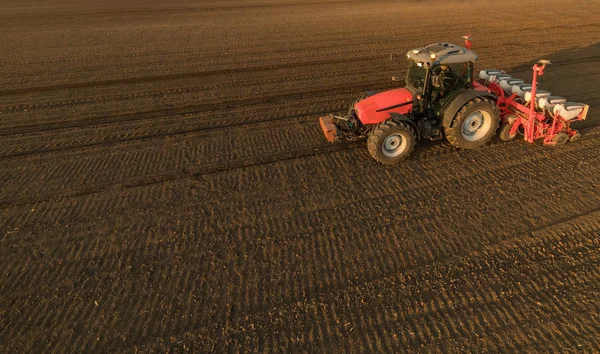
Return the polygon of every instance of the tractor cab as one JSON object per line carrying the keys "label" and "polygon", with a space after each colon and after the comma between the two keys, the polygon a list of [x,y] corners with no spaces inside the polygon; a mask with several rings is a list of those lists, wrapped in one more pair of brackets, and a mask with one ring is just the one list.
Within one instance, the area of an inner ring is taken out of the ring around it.
{"label": "tractor cab", "polygon": [[477,55],[469,49],[449,43],[442,42],[429,45],[423,48],[411,50],[407,53],[408,63],[408,68],[405,81],[407,90],[413,91],[416,103],[412,110],[423,112],[429,109],[437,110],[457,92],[472,87],[473,64],[477,61]]}

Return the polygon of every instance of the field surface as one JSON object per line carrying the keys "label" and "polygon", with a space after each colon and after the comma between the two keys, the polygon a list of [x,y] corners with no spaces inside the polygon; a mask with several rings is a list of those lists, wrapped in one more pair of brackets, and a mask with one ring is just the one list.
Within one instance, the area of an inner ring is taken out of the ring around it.
{"label": "field surface", "polygon": [[[598,1],[484,1],[220,0],[82,1],[0,0],[0,352],[180,352],[237,351],[312,352],[600,351],[600,38]],[[530,80],[532,63],[543,57],[553,62],[539,82],[543,89],[592,106],[587,120],[581,124],[582,140],[556,148],[516,141],[508,143],[494,142],[478,150],[458,151],[441,142],[423,141],[409,160],[399,166],[383,167],[370,158],[364,141],[335,145],[327,144],[316,122],[320,114],[343,112],[363,90],[392,88],[391,75],[404,75],[406,50],[436,41],[460,42],[464,32],[473,35],[478,69],[495,67]]]}

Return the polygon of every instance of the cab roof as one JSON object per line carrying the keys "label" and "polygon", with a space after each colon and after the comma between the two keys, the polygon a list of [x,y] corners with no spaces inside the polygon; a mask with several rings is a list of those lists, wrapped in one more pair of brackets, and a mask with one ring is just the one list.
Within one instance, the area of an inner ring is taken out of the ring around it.
{"label": "cab roof", "polygon": [[407,53],[407,57],[417,62],[427,63],[431,66],[442,64],[449,64],[471,62],[476,62],[478,58],[477,54],[470,50],[454,44],[443,42],[431,44],[425,47],[412,50]]}

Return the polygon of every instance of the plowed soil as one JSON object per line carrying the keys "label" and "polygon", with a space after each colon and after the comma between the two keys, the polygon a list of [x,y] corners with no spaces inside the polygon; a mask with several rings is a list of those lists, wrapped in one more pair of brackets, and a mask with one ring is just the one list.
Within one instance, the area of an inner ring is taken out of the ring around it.
{"label": "plowed soil", "polygon": [[[600,38],[598,1],[461,1],[209,0],[68,2],[0,0],[0,352],[233,351],[317,352],[600,351]],[[582,140],[559,147],[496,141],[479,150],[459,151],[441,142],[422,141],[407,162],[390,168],[379,165],[368,154],[365,141],[329,145],[317,125],[318,115],[341,112],[365,89],[383,90],[397,86],[389,77],[404,74],[406,50],[440,40],[460,43],[463,33],[473,34],[478,69],[495,67],[531,81],[531,65],[541,57],[553,61],[539,81],[542,89],[592,106],[587,120],[581,124]]]}

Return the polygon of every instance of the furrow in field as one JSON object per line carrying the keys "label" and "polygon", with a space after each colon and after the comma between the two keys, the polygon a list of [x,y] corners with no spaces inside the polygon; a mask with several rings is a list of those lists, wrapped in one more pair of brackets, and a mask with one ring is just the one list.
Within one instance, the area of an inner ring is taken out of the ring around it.
{"label": "furrow in field", "polygon": [[162,118],[166,115],[196,114],[204,112],[209,112],[217,110],[224,111],[236,109],[240,107],[270,103],[275,104],[285,100],[303,100],[309,97],[319,98],[325,96],[348,94],[352,93],[356,94],[374,87],[375,83],[368,83],[362,82],[354,85],[343,84],[329,85],[324,87],[314,88],[307,88],[300,91],[296,89],[288,89],[278,93],[271,93],[270,95],[261,97],[239,97],[231,99],[210,102],[199,104],[188,104],[174,108],[163,108],[138,112],[115,115],[107,117],[95,117],[84,119],[78,119],[40,124],[38,123],[9,127],[5,128],[0,132],[0,136],[7,136],[30,133],[44,132],[69,128],[79,128],[94,125],[132,121],[144,121],[155,117]]}
{"label": "furrow in field", "polygon": [[[416,268],[371,282],[361,283],[355,287],[319,293],[313,298],[308,298],[232,323],[235,327],[228,333],[229,339],[245,341],[250,333],[255,338],[271,333],[261,329],[260,323],[281,323],[277,319],[297,318],[280,329],[299,336],[292,341],[295,349],[324,345],[319,341],[331,338],[302,337],[317,329],[303,327],[312,316],[311,310],[321,309],[344,315],[328,324],[330,333],[338,333],[340,339],[355,341],[350,347],[394,346],[398,349],[425,346],[431,349],[438,348],[444,341],[448,345],[493,348],[522,348],[524,338],[528,338],[526,344],[543,348],[559,348],[572,345],[575,339],[587,349],[594,344],[585,338],[600,325],[598,320],[571,332],[555,331],[555,342],[549,343],[543,338],[527,335],[532,332],[527,324],[533,319],[542,326],[563,326],[570,321],[564,321],[566,315],[576,321],[582,320],[585,312],[595,308],[591,300],[598,292],[588,283],[598,275],[594,263],[599,261],[593,251],[593,232],[597,232],[597,224],[591,234],[577,232],[559,235],[553,234],[547,239],[539,235],[519,237],[514,241],[491,245],[466,257],[451,258],[428,267]],[[535,257],[531,257],[522,250],[536,249],[540,240],[544,241]],[[494,333],[510,338],[509,343],[494,342]],[[180,338],[197,345],[192,332]],[[383,297],[395,305],[382,306],[377,299]],[[521,287],[513,289],[506,286],[520,280]],[[536,273],[535,277],[523,279],[523,274]],[[589,247],[581,248],[577,240],[583,241]],[[477,337],[490,338],[485,342],[476,341]],[[381,338],[390,338],[390,343],[383,343]],[[464,338],[465,342],[458,342],[453,338]],[[237,333],[246,333],[242,338]],[[523,240],[529,243],[522,246]],[[571,254],[579,256],[572,259]]]}
{"label": "furrow in field", "polygon": [[[241,247],[252,240],[254,234],[261,235],[260,243],[280,239],[278,247],[297,245],[293,251],[290,269],[294,269],[293,263],[306,258],[301,254],[324,249],[323,245],[338,239],[344,247],[342,254],[354,254],[360,260],[360,250],[372,248],[376,239],[383,254],[368,254],[364,260],[375,265],[372,269],[362,270],[351,264],[345,265],[344,274],[368,274],[372,276],[389,273],[400,267],[414,267],[421,263],[443,259],[455,253],[478,248],[487,243],[509,238],[516,232],[522,232],[535,225],[535,221],[515,222],[503,211],[512,206],[534,215],[546,215],[546,219],[539,219],[538,224],[545,225],[551,220],[563,222],[571,217],[565,215],[579,215],[573,213],[565,214],[565,209],[548,207],[561,205],[560,201],[570,197],[563,192],[566,187],[577,188],[584,195],[592,196],[570,201],[573,208],[579,210],[591,210],[591,216],[597,215],[598,199],[593,197],[593,191],[598,187],[584,180],[575,184],[553,180],[552,166],[539,178],[553,182],[536,191],[531,197],[535,202],[519,202],[519,197],[528,189],[528,183],[519,180],[519,176],[528,175],[540,168],[532,164],[498,177],[493,170],[477,178],[484,181],[500,177],[503,183],[498,189],[505,192],[506,196],[496,202],[494,207],[488,206],[482,218],[475,212],[457,219],[451,215],[458,213],[442,209],[438,212],[447,216],[439,218],[437,210],[423,214],[419,213],[422,196],[414,190],[398,191],[382,197],[359,200],[351,204],[346,204],[332,218],[330,210],[316,210],[312,212],[296,212],[291,215],[285,212],[274,220],[272,215],[260,216],[257,222],[244,222],[245,216],[257,213],[239,207],[239,221],[226,228],[220,227],[222,233],[240,236],[237,244]],[[471,193],[476,194],[480,192],[476,188],[466,189],[473,177],[450,181],[433,189],[429,187],[431,200],[459,200]],[[201,214],[203,225],[208,226],[219,222],[203,215],[216,215],[228,212],[222,208],[210,210],[203,207],[190,213],[183,210],[195,208],[182,203],[177,214],[184,219]],[[465,221],[476,228],[494,230],[493,236],[478,241],[462,236]],[[326,278],[323,283],[316,279],[302,284],[291,285],[289,289],[309,287],[309,294],[331,286],[336,281]],[[339,272],[339,264],[333,269],[326,263],[316,262],[312,274],[333,274]],[[316,232],[327,236],[328,241],[308,241],[310,246],[303,246],[307,237]],[[89,250],[79,254],[97,254],[98,260],[109,257],[115,251],[105,250],[101,252]],[[353,231],[353,224],[367,225],[371,232],[360,235]],[[249,301],[245,303],[259,308],[261,303],[278,303],[276,298],[266,301]],[[411,216],[399,231],[398,223],[391,221],[405,218],[408,211]],[[383,247],[384,241],[393,236],[397,241],[392,246]],[[444,234],[447,239],[443,242],[430,243],[431,237],[440,237]],[[403,204],[404,206],[383,212],[387,206]],[[32,239],[37,248],[45,249],[40,240]],[[336,259],[336,257],[318,254],[317,259]],[[489,189],[489,183],[483,183],[478,188],[485,190]],[[164,217],[168,218],[173,209],[169,207]],[[402,252],[393,251],[400,245],[404,248]],[[235,202],[229,202],[226,206],[236,208]],[[474,203],[473,208],[480,210],[480,203]],[[79,232],[73,230],[73,235],[77,240]],[[317,248],[312,242],[323,242]],[[6,235],[7,240],[18,236]],[[135,214],[124,220],[135,218]],[[291,209],[285,206],[281,211]],[[131,251],[139,249],[136,245]],[[260,204],[255,208],[260,211]],[[405,233],[403,229],[412,231]],[[128,222],[123,222],[125,228]]]}
{"label": "furrow in field", "polygon": [[[474,152],[459,152],[453,149],[434,145],[431,152],[420,154],[400,168],[389,169],[381,168],[373,169],[367,154],[359,154],[360,149],[354,149],[350,152],[342,154],[295,162],[289,172],[314,170],[315,166],[325,164],[338,173],[329,179],[311,180],[303,180],[303,174],[298,174],[296,178],[282,180],[304,190],[311,191],[317,196],[327,198],[331,195],[338,195],[343,204],[353,202],[356,198],[353,191],[360,188],[362,197],[379,195],[373,193],[391,188],[395,190],[418,189],[438,183],[437,179],[426,176],[428,168],[415,168],[418,161],[429,161],[433,165],[459,177],[468,175],[470,161],[478,160],[478,164],[485,163],[486,169],[503,173],[502,169],[532,162],[544,157],[543,153],[555,153],[581,162],[580,167],[592,166],[583,157],[578,150],[590,148],[587,152],[593,152],[596,140],[592,134],[576,144],[564,146],[559,150],[520,143],[499,144]],[[137,184],[164,183],[173,178],[179,179],[191,173],[197,176],[200,189],[196,189],[198,194],[211,190],[219,190],[221,185],[231,185],[232,177],[242,181],[250,177],[245,171],[241,170],[221,181],[227,175],[217,174],[209,178],[202,177],[208,172],[214,173],[220,170],[197,169],[198,157],[209,153],[205,151],[198,151],[193,145],[187,144],[178,149],[177,163],[185,169],[183,174],[172,173],[145,178],[135,178],[136,172],[131,166],[149,163],[140,159],[140,154],[129,154],[120,158],[127,167],[125,176],[130,182],[118,184],[123,187],[132,187]],[[64,194],[58,193],[53,197],[49,195],[50,200],[57,198],[69,200],[71,196],[112,190],[118,193],[118,189],[106,186],[88,187],[83,191],[70,191]],[[244,182],[233,186],[231,190],[232,196],[223,195],[219,197],[228,199],[239,193],[247,193],[253,190],[244,187],[254,185]],[[28,178],[20,183],[33,183],[40,178],[48,178],[32,172],[21,174]],[[85,166],[91,172],[81,182],[89,186],[95,177],[97,168]],[[262,157],[260,163],[273,163],[286,155],[276,154],[272,158]],[[319,151],[306,151],[307,156],[329,152],[333,150],[319,148]],[[44,170],[47,176],[59,172],[58,165],[52,165],[52,168]],[[272,179],[267,173],[251,177],[255,184],[262,178]],[[338,205],[332,199],[322,199],[325,205]],[[364,173],[356,172],[366,168],[370,168],[369,179]],[[222,214],[240,209],[236,206],[228,211],[222,209]],[[237,166],[250,166],[242,159]],[[236,166],[221,166],[220,172]],[[546,163],[547,159],[541,159],[540,169]],[[451,158],[447,161],[438,159],[443,156]],[[388,184],[392,183],[390,187],[384,187],[381,183]],[[137,195],[138,190],[133,188],[132,192]],[[86,214],[78,214],[80,219]],[[7,206],[12,204],[5,200]],[[321,185],[328,187],[322,190]],[[421,176],[417,180],[413,176]],[[457,157],[461,163],[457,164]],[[428,199],[426,193],[423,198]],[[497,154],[500,149],[503,153]]]}

